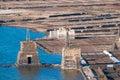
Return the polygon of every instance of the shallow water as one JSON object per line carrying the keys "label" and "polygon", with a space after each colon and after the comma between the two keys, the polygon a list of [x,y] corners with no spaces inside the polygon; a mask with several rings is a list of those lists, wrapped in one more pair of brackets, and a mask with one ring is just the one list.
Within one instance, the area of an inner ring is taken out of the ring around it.
{"label": "shallow water", "polygon": [[[5,67],[1,65],[11,65],[15,63],[16,61],[18,52],[20,48],[20,41],[24,41],[26,38],[26,31],[25,29],[9,27],[4,26],[3,28],[1,25],[0,30],[0,80],[82,80],[81,74],[79,72],[73,71],[67,72],[69,71],[65,72],[67,71],[62,71],[61,69],[57,68],[35,68],[37,67],[31,68],[21,68],[9,67]],[[40,61],[41,63],[54,64],[60,64],[61,62],[61,54],[48,54],[44,51],[40,49],[38,49],[39,53]],[[32,39],[43,37],[47,35],[43,33],[38,33],[31,31],[30,32],[31,40],[34,40]]]}

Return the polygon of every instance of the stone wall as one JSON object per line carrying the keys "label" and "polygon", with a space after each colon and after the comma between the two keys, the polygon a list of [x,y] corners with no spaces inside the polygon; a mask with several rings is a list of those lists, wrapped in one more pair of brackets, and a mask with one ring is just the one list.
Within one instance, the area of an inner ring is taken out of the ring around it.
{"label": "stone wall", "polygon": [[21,66],[28,65],[39,65],[40,64],[37,50],[36,43],[32,41],[23,41],[25,42],[21,42],[21,48],[18,54],[17,65],[23,65]]}
{"label": "stone wall", "polygon": [[81,52],[80,54],[81,51],[80,48],[75,47],[77,48],[73,47],[64,47],[62,50],[62,67],[61,65],[62,69],[79,69],[80,65]]}

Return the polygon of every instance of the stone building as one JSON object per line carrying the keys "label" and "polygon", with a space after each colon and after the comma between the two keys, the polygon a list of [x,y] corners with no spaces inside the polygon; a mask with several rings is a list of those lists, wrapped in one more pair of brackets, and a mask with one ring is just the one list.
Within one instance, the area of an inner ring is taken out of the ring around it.
{"label": "stone building", "polygon": [[21,48],[18,54],[17,62],[16,65],[18,66],[31,65],[40,65],[39,56],[38,55],[37,46],[35,42],[34,41],[30,41],[29,36],[30,38],[29,33],[27,30],[26,41],[21,42]]}
{"label": "stone building", "polygon": [[22,65],[20,66],[29,65],[40,65],[38,54],[36,44],[34,41],[23,41],[25,42],[21,42],[21,49],[18,54],[17,63],[18,67],[19,66]]}
{"label": "stone building", "polygon": [[79,47],[76,47],[73,46],[69,47],[64,47],[62,50],[62,64],[61,68],[64,69],[79,69],[80,68],[80,64],[81,52],[80,54],[81,51]]}
{"label": "stone building", "polygon": [[71,41],[69,29],[67,28],[63,28],[66,30],[62,30],[66,32],[64,33],[65,37],[64,39],[65,41],[65,45],[62,50],[62,61],[61,68],[64,69],[79,69],[80,65],[81,51],[80,47],[79,47],[75,45],[73,46],[74,45],[70,45],[70,39]]}

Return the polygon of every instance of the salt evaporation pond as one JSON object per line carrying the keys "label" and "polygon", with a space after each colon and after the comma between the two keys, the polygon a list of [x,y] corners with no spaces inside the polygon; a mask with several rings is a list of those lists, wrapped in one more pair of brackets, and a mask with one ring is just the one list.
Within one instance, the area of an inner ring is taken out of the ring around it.
{"label": "salt evaporation pond", "polygon": [[[80,73],[75,71],[74,72],[72,71],[68,71],[70,72],[63,71],[59,68],[31,68],[19,69],[15,67],[6,67],[3,65],[11,65],[15,63],[16,61],[18,52],[20,48],[20,41],[24,41],[26,38],[26,29],[20,28],[16,28],[4,26],[0,26],[0,80],[82,80],[82,78]],[[60,64],[61,62],[61,54],[48,54],[42,50],[40,49],[38,49],[39,53],[40,61],[41,63],[54,64]],[[44,33],[38,33],[31,31],[30,32],[31,40],[35,39],[36,38],[40,38],[46,36],[46,34]]]}

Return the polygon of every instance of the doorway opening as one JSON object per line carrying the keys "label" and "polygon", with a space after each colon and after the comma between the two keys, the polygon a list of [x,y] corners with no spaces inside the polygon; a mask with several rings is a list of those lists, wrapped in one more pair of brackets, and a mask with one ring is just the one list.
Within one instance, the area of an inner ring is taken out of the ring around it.
{"label": "doorway opening", "polygon": [[27,57],[27,60],[28,64],[31,64],[31,60],[32,58],[31,57]]}

